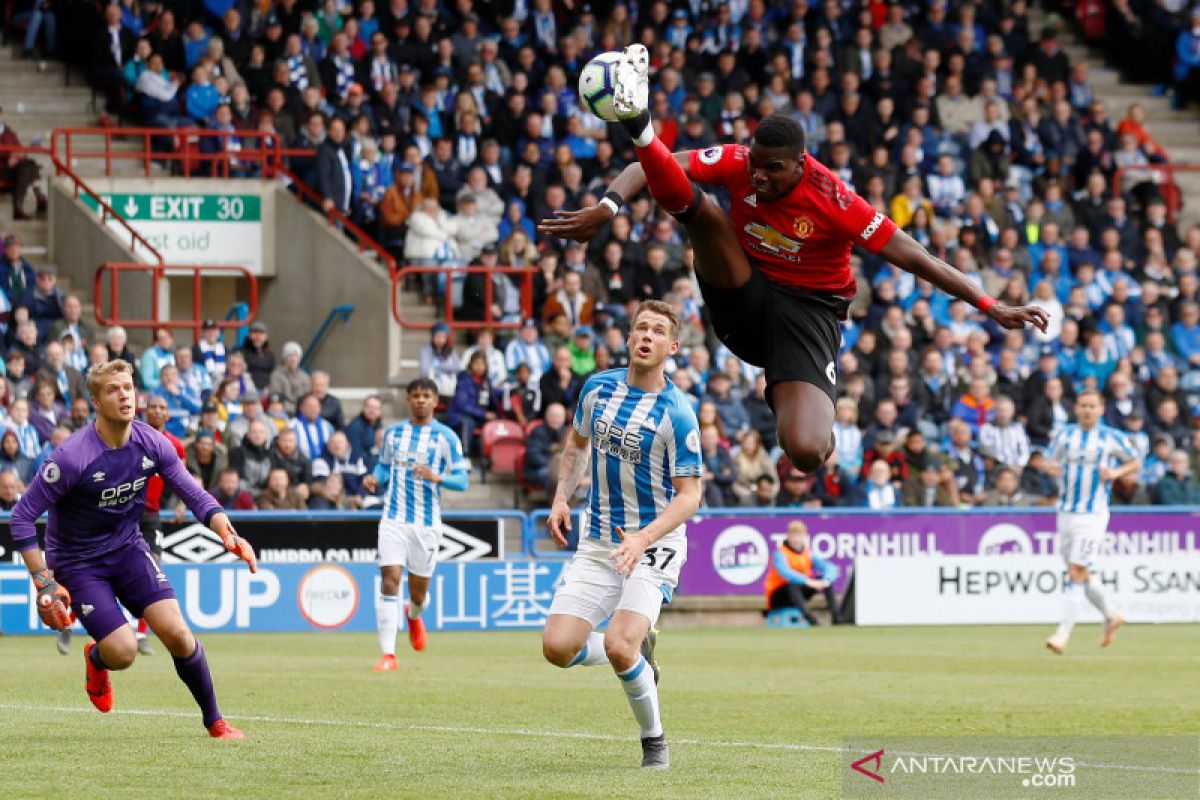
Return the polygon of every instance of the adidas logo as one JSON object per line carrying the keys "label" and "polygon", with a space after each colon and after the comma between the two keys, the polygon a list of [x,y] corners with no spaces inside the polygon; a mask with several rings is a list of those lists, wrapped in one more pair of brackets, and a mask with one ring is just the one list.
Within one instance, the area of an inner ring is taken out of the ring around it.
{"label": "adidas logo", "polygon": [[104,482],[106,475],[106,473],[102,471],[98,471],[93,474],[93,478],[94,482]]}
{"label": "adidas logo", "polygon": [[752,207],[757,207],[757,199],[756,194],[752,193],[744,197],[744,202],[748,204]]}
{"label": "adidas logo", "polygon": [[152,460],[144,455],[141,462],[141,468],[145,470],[153,468],[157,464]]}
{"label": "adidas logo", "polygon": [[81,612],[84,617],[89,616],[94,610],[94,606],[90,604],[81,604],[80,608]]}

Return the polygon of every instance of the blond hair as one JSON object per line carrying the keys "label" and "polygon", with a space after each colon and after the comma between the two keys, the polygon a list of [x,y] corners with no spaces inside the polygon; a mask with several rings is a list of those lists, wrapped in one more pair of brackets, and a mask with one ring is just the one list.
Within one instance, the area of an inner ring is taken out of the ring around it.
{"label": "blond hair", "polygon": [[644,313],[653,313],[666,317],[670,322],[672,340],[676,339],[682,324],[681,318],[671,305],[659,300],[648,300],[641,303],[635,312],[631,321],[631,327],[636,324],[638,317]]}
{"label": "blond hair", "polygon": [[122,359],[116,359],[97,364],[90,368],[86,378],[88,390],[94,398],[99,394],[105,382],[111,377],[122,374],[133,376],[133,368],[128,362]]}

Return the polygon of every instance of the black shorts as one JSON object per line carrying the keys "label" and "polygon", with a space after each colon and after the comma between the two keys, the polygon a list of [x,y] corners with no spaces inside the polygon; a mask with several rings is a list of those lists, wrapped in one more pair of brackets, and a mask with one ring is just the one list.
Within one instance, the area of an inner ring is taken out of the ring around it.
{"label": "black shorts", "polygon": [[139,528],[152,554],[156,556],[161,556],[163,535],[161,528],[160,513],[150,512],[143,515],[139,522]]}
{"label": "black shorts", "polygon": [[753,268],[751,280],[735,290],[718,290],[699,279],[699,284],[718,339],[737,357],[765,370],[768,386],[785,381],[800,381],[819,387],[836,403],[836,360],[841,340],[839,320],[848,310],[850,299],[838,295],[809,292],[768,281],[758,269]]}

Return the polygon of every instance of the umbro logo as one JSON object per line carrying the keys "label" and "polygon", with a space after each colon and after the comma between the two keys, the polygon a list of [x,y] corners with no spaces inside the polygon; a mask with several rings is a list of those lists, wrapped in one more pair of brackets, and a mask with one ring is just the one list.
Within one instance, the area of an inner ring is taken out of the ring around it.
{"label": "umbro logo", "polygon": [[106,473],[102,471],[98,471],[93,474],[93,481],[98,483],[104,481],[106,477]]}
{"label": "umbro logo", "polygon": [[90,604],[81,604],[80,609],[83,616],[86,617],[90,615],[94,610],[94,606]]}
{"label": "umbro logo", "polygon": [[657,425],[655,421],[648,418],[641,423],[641,427],[653,431],[657,431]]}
{"label": "umbro logo", "polygon": [[755,193],[751,193],[743,198],[745,203],[746,203],[752,207],[757,207],[757,198]]}
{"label": "umbro logo", "polygon": [[145,456],[143,456],[141,463],[141,469],[146,470],[155,467],[156,464],[157,463]]}

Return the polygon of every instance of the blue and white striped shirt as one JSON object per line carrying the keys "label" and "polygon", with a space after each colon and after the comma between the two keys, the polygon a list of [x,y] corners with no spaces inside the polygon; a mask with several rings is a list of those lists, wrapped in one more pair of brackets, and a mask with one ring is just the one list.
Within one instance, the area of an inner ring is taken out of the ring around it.
{"label": "blue and white striped shirt", "polygon": [[463,489],[471,466],[465,457],[459,436],[449,427],[435,420],[420,426],[407,419],[386,429],[374,474],[386,488],[383,517],[396,522],[431,527],[440,525],[440,485],[416,478],[413,474],[415,468],[422,465],[430,467],[434,473],[441,475],[456,473],[461,476]]}
{"label": "blue and white striped shirt", "polygon": [[651,524],[676,495],[672,478],[702,476],[702,463],[698,421],[686,396],[668,380],[663,391],[651,393],[626,384],[626,370],[618,369],[596,373],[586,381],[574,416],[574,430],[580,435],[590,439],[592,447],[592,478],[585,527],[588,538],[620,542],[614,528],[620,527],[629,535]]}
{"label": "blue and white striped shirt", "polygon": [[1076,424],[1070,424],[1063,427],[1052,439],[1048,455],[1049,459],[1061,465],[1063,471],[1059,481],[1060,498],[1057,506],[1060,511],[1075,513],[1108,513],[1112,482],[1101,480],[1100,473],[1104,467],[1115,467],[1128,460],[1137,458],[1136,450],[1125,433],[1103,424],[1087,430]]}
{"label": "blue and white striped shirt", "polygon": [[510,375],[515,374],[516,368],[522,363],[528,364],[531,372],[531,380],[536,381],[551,367],[551,356],[546,346],[539,340],[530,345],[520,338],[516,338],[508,343],[505,349],[506,364]]}

